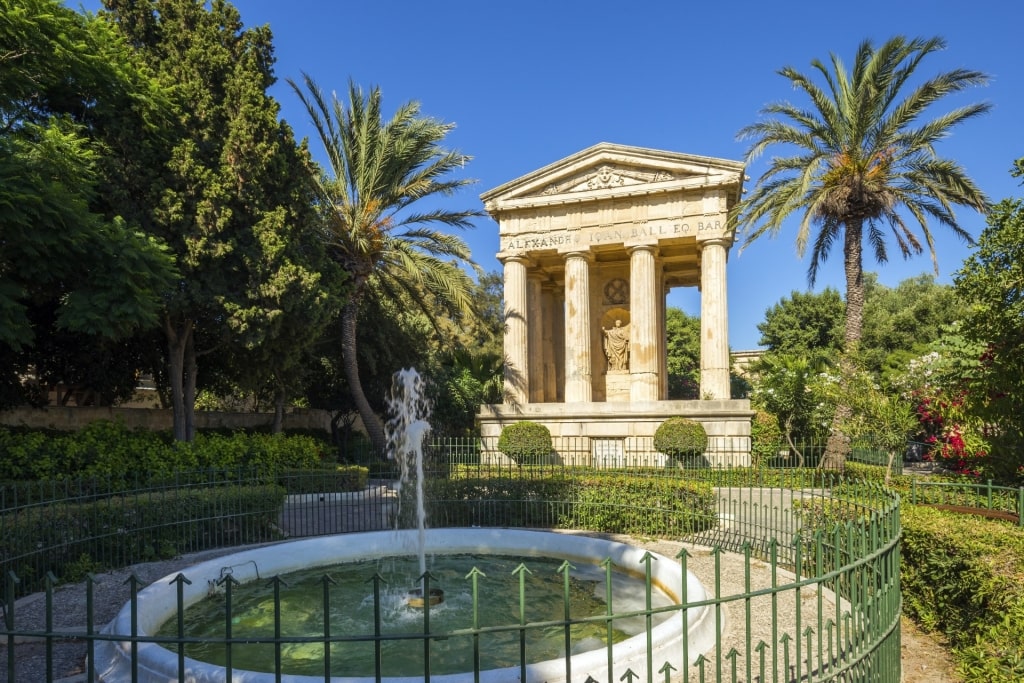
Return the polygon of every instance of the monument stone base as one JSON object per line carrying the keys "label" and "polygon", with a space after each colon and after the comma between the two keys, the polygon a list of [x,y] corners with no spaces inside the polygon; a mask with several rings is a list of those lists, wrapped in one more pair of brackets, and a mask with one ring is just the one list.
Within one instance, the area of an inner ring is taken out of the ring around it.
{"label": "monument stone base", "polygon": [[618,467],[666,466],[667,457],[653,449],[653,436],[658,427],[669,417],[682,416],[701,422],[710,440],[705,456],[706,464],[714,468],[750,466],[751,422],[754,413],[748,400],[658,401],[635,403],[608,402],[586,403],[533,403],[522,405],[483,405],[477,417],[481,430],[483,450],[481,456],[485,463],[507,462],[507,458],[496,449],[503,426],[526,420],[544,424],[551,432],[556,461],[569,466]]}
{"label": "monument stone base", "polygon": [[609,402],[629,402],[631,389],[631,374],[627,371],[609,371],[605,377],[606,391],[606,400]]}

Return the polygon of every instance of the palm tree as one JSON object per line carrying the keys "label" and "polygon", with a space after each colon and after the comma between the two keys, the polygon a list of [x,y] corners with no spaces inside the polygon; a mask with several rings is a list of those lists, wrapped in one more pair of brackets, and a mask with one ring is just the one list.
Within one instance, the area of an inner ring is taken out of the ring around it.
{"label": "palm tree", "polygon": [[471,228],[471,219],[482,214],[477,210],[453,211],[435,206],[419,212],[413,209],[441,196],[448,196],[474,181],[448,178],[450,173],[463,168],[469,157],[439,145],[455,125],[420,115],[418,102],[402,104],[388,121],[382,117],[380,88],[375,87],[367,94],[350,82],[347,106],[333,94],[330,103],[316,83],[304,73],[304,89],[293,81],[288,81],[305,108],[323,146],[330,167],[325,172],[313,167],[310,174],[325,217],[324,239],[332,256],[348,274],[349,298],[341,312],[343,368],[352,396],[376,452],[383,453],[386,447],[383,423],[370,406],[361,386],[357,356],[357,323],[360,306],[369,296],[414,302],[436,327],[439,308],[456,317],[472,312],[472,280],[462,265],[474,267],[468,247],[459,237],[433,229],[437,224],[455,228]]}
{"label": "palm tree", "polygon": [[[747,154],[748,163],[774,144],[794,149],[793,155],[774,157],[748,197],[739,202],[732,217],[745,236],[744,247],[765,233],[776,237],[790,214],[803,213],[795,241],[801,258],[815,230],[808,279],[812,287],[819,268],[837,242],[843,245],[846,290],[845,355],[853,357],[861,337],[864,296],[862,259],[865,239],[879,264],[887,262],[886,226],[904,258],[919,254],[926,243],[938,271],[929,219],[948,228],[970,245],[972,238],[957,222],[952,207],[957,204],[985,213],[990,202],[957,163],[937,156],[933,145],[956,125],[990,110],[987,102],[962,106],[929,121],[919,120],[929,107],[943,97],[988,82],[985,74],[960,68],[912,84],[916,69],[925,56],[946,47],[942,38],[912,39],[894,37],[876,49],[868,40],[859,45],[852,71],[848,73],[839,57],[831,55],[831,68],[815,59],[811,65],[825,81],[824,89],[790,66],[778,71],[810,99],[811,109],[784,102],[768,105],[761,113],[770,117],[742,129],[738,138],[753,140]],[[842,469],[849,446],[834,428],[821,466]],[[919,225],[923,240],[913,231],[913,223]],[[840,406],[838,417],[850,409]]]}

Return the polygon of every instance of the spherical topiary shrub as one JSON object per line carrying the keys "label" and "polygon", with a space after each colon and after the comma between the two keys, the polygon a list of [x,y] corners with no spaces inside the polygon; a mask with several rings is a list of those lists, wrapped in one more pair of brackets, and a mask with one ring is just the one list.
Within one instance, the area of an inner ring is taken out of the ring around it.
{"label": "spherical topiary shrub", "polygon": [[661,424],[655,432],[653,443],[655,449],[676,460],[693,459],[701,457],[707,447],[708,440],[707,435],[701,423],[684,417],[672,417]]}
{"label": "spherical topiary shrub", "polygon": [[498,450],[520,465],[542,463],[548,459],[552,450],[552,442],[550,432],[547,427],[541,424],[529,421],[521,421],[504,427],[498,441]]}

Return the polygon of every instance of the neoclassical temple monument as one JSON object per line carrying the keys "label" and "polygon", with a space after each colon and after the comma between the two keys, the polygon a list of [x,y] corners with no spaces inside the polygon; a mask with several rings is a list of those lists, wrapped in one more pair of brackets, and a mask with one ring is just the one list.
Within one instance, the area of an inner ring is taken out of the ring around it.
{"label": "neoclassical temple monument", "polygon": [[[716,465],[749,463],[751,415],[749,401],[731,399],[726,267],[733,236],[726,226],[726,214],[742,193],[743,167],[740,162],[648,149],[601,143],[481,194],[486,210],[498,222],[504,278],[506,379],[504,404],[483,406],[479,415],[486,451],[493,452],[503,426],[523,419],[543,423],[551,430],[557,455],[567,462],[600,466],[651,458],[653,433],[666,418],[679,414],[701,421],[710,437],[708,459]],[[667,401],[666,327],[666,295],[673,287],[698,287],[701,295],[701,401]]]}

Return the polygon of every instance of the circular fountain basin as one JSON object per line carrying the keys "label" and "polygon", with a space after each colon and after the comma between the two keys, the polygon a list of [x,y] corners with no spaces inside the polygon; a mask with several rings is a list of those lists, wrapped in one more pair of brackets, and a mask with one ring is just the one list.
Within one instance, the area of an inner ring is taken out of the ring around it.
{"label": "circular fountain basin", "polygon": [[[227,573],[241,583],[321,566],[406,555],[420,543],[417,530],[345,534],[307,539],[246,550],[195,565],[181,572],[191,583],[182,586],[184,607],[204,599]],[[648,551],[622,543],[584,536],[550,532],[502,529],[455,528],[429,530],[424,536],[425,554],[489,554],[556,558],[595,565],[609,558],[615,570],[643,577]],[[716,621],[712,605],[688,609],[686,634],[677,615],[652,628],[650,646],[655,673],[667,662],[682,671],[682,641],[687,638],[690,663],[714,646]],[[154,582],[137,594],[137,632],[140,637],[150,636],[177,613],[178,572]],[[711,597],[697,578],[672,559],[651,552],[651,584],[677,604],[685,580],[688,603],[698,603]],[[153,642],[137,643],[137,674],[139,683],[162,683],[178,679],[178,654]],[[110,640],[96,643],[96,665],[102,682],[117,683],[132,681],[131,642]],[[615,681],[629,669],[647,679],[648,637],[643,632],[611,646]],[[571,654],[572,678],[582,680],[591,675],[598,680],[608,679],[606,646],[602,645],[595,650]],[[566,662],[561,658],[527,664],[527,681],[565,682]],[[186,680],[196,683],[225,683],[225,669],[220,666],[185,658]],[[132,606],[125,605],[103,633],[127,636],[132,633]],[[521,680],[519,666],[481,671],[479,680],[490,683]],[[233,670],[233,682],[270,683],[277,680],[272,673]],[[472,672],[431,676],[440,683],[461,683],[475,680]],[[324,680],[322,676],[282,675],[284,683],[313,683]],[[334,683],[371,683],[373,677],[331,677]],[[412,683],[421,677],[389,677],[388,683]]]}

